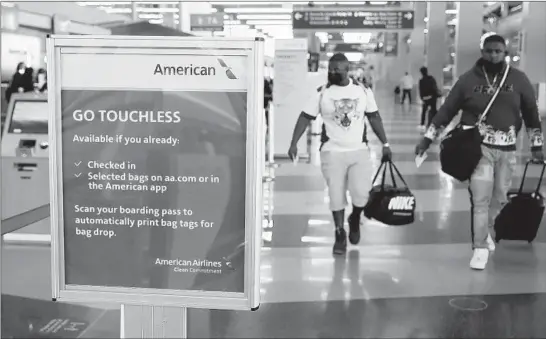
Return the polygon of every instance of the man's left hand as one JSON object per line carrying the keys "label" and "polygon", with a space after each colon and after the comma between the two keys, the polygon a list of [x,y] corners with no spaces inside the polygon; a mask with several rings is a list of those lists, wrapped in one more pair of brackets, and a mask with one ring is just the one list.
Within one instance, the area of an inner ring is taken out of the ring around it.
{"label": "man's left hand", "polygon": [[536,163],[543,163],[544,161],[544,154],[542,149],[534,151],[532,151],[532,161]]}
{"label": "man's left hand", "polygon": [[383,146],[382,153],[382,162],[388,162],[392,160],[392,152],[389,146]]}

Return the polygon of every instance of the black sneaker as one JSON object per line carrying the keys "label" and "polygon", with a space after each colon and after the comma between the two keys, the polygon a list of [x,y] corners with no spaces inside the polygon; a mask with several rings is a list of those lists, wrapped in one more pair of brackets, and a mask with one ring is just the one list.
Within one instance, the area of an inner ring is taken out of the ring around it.
{"label": "black sneaker", "polygon": [[333,253],[337,255],[342,255],[346,253],[347,247],[347,238],[346,231],[343,229],[337,229],[335,232],[335,243],[333,247]]}
{"label": "black sneaker", "polygon": [[348,219],[349,229],[349,240],[351,244],[355,245],[359,243],[360,239],[360,220],[359,216],[354,216],[356,215],[351,214]]}

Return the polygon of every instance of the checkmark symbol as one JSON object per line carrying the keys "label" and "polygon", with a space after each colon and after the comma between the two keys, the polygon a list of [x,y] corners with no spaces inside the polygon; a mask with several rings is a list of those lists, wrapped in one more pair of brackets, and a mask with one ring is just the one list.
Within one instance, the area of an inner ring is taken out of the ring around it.
{"label": "checkmark symbol", "polygon": [[80,161],[75,163],[74,162],[75,166],[79,166],[82,162],[83,161]]}
{"label": "checkmark symbol", "polygon": [[77,173],[79,174],[75,174],[75,178],[76,176],[77,178],[81,176],[81,173]]}

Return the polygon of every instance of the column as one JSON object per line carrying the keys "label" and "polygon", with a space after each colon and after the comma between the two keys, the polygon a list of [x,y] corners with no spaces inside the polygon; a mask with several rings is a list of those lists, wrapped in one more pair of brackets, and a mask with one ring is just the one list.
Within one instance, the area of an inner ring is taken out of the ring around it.
{"label": "column", "polygon": [[131,5],[132,21],[134,22],[138,21],[137,3],[138,2],[133,1],[132,3],[131,1]]}
{"label": "column", "polygon": [[546,26],[546,2],[533,2],[529,1],[524,3],[523,38],[523,50],[521,62],[521,67],[528,75],[532,83],[536,84],[546,82],[546,35],[543,33]]}
{"label": "column", "polygon": [[443,70],[447,57],[447,26],[445,9],[446,11],[446,2],[428,2],[428,23],[426,39],[427,52],[426,55],[426,62],[429,72],[436,80],[440,88],[443,86]]}
{"label": "column", "polygon": [[410,55],[410,47],[407,40],[410,38],[410,33],[405,31],[398,31],[398,53],[396,57],[396,64],[395,68],[396,70],[394,75],[396,81],[400,80],[406,73],[411,71],[411,61],[409,57]]}
{"label": "column", "polygon": [[479,1],[464,1],[458,2],[458,9],[455,42],[455,67],[454,74],[455,78],[459,78],[463,74],[472,68],[481,55],[480,48],[480,37],[482,36],[483,22],[483,2]]}
{"label": "column", "polygon": [[190,19],[190,7],[188,2],[182,2],[182,1],[178,3],[179,15],[179,20],[178,29],[181,31],[186,32],[190,32],[191,28]]}
{"label": "column", "polygon": [[424,31],[426,28],[425,18],[427,13],[427,2],[420,2],[414,2],[414,28],[411,34],[410,55],[409,53],[410,65],[410,69],[412,76],[416,79],[420,78],[420,74],[419,69],[425,65],[425,36]]}
{"label": "column", "polygon": [[546,115],[546,60],[544,56],[546,55],[546,36],[544,32],[546,13],[546,2],[532,2],[524,2],[523,7],[524,20],[523,21],[523,47],[521,63],[521,68],[525,72],[537,89],[538,105],[543,116]]}

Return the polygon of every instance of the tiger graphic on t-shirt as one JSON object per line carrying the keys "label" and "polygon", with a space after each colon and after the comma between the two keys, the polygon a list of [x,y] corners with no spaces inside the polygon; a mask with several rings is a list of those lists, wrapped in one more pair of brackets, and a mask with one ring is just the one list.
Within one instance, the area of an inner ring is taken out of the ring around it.
{"label": "tiger graphic on t-shirt", "polygon": [[360,117],[357,112],[356,107],[357,109],[358,99],[343,98],[338,100],[333,100],[335,109],[333,120],[341,127],[345,129],[349,129],[353,121],[357,121]]}

